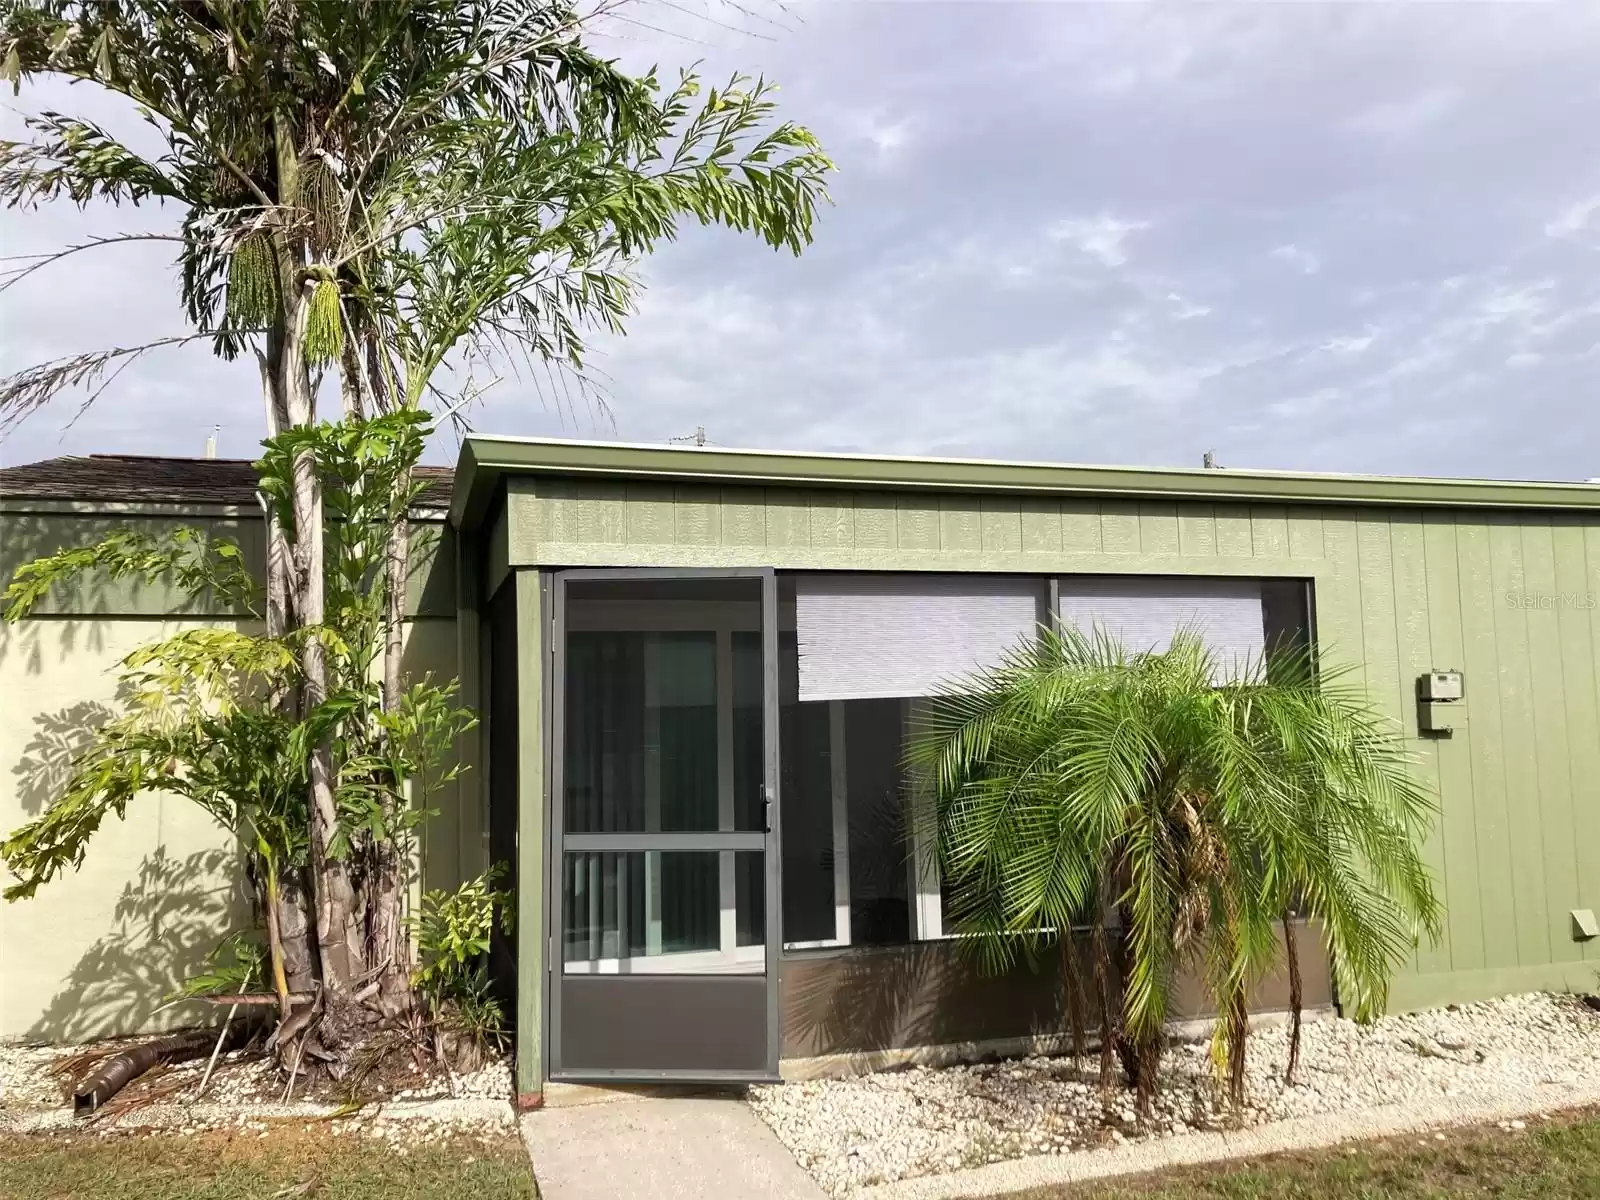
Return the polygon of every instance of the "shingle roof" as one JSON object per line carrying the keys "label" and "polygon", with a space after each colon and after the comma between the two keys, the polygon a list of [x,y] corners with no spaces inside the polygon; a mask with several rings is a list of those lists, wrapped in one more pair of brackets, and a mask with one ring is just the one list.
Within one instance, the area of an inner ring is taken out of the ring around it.
{"label": "shingle roof", "polygon": [[[96,454],[88,456],[67,456],[0,469],[0,499],[22,498],[130,503],[144,502],[209,505],[256,506],[256,474],[250,460]],[[418,501],[421,506],[444,508],[450,503],[454,470],[447,467],[419,466],[416,475],[424,485]]]}

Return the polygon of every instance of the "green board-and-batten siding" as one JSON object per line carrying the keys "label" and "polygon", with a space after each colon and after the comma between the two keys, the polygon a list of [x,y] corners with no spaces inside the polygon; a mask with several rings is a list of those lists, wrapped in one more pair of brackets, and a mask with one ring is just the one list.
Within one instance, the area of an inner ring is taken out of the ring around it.
{"label": "green board-and-batten siding", "polygon": [[[507,481],[503,567],[768,565],[779,569],[1191,574],[1305,578],[1314,585],[1318,642],[1325,661],[1352,664],[1376,701],[1405,727],[1423,777],[1440,790],[1441,818],[1424,848],[1447,904],[1446,934],[1437,946],[1424,946],[1394,986],[1394,1005],[1412,1007],[1543,987],[1593,987],[1600,947],[1573,941],[1568,912],[1577,907],[1600,908],[1600,706],[1595,662],[1600,623],[1600,517],[1565,512],[1143,500],[830,488],[814,489],[514,476]],[[1417,736],[1414,680],[1430,667],[1461,669],[1466,679],[1465,725],[1447,740]]]}

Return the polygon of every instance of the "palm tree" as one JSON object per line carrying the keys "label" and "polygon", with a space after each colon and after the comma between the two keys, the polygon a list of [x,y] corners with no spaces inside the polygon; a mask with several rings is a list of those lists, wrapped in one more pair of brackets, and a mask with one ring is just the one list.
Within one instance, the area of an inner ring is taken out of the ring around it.
{"label": "palm tree", "polygon": [[[637,289],[633,266],[689,219],[731,228],[797,253],[808,243],[831,165],[808,130],[777,118],[770,84],[736,77],[728,87],[704,89],[692,72],[663,87],[653,71],[633,77],[586,46],[590,18],[615,7],[610,0],[580,12],[565,0],[124,0],[0,0],[0,80],[16,87],[38,75],[93,82],[143,116],[166,146],[151,158],[90,122],[61,112],[28,117],[26,139],[0,143],[0,201],[23,208],[50,201],[173,202],[171,228],[94,240],[0,269],[0,290],[74,254],[130,241],[173,241],[190,334],[52,360],[0,378],[0,432],[70,387],[85,386],[92,401],[126,362],[156,348],[207,339],[227,358],[249,349],[259,356],[269,439],[295,446],[289,503],[268,505],[266,632],[277,637],[337,623],[334,548],[325,541],[324,448],[344,434],[317,435],[323,377],[338,384],[344,418],[415,415],[429,400],[456,416],[476,396],[473,369],[532,367],[564,396],[583,389],[587,330],[623,330]],[[391,836],[406,799],[391,790],[382,824],[351,830],[337,794],[343,773],[331,739],[314,747],[308,776],[309,882],[318,984],[324,994],[352,993],[377,971],[384,1011],[405,1007],[410,995],[409,946],[402,924],[407,860]],[[401,611],[408,573],[410,466],[391,480],[384,560],[381,701],[344,721],[380,742],[403,701]],[[299,637],[302,663],[285,711],[313,711],[369,667],[332,653],[320,637]]]}
{"label": "palm tree", "polygon": [[1383,1011],[1390,974],[1414,952],[1419,928],[1437,937],[1441,909],[1417,847],[1435,809],[1411,773],[1400,733],[1341,672],[1313,671],[1309,660],[1247,665],[1232,677],[1193,633],[1180,632],[1166,652],[1133,653],[1099,631],[1092,635],[1054,629],[927,706],[909,753],[937,796],[938,843],[956,932],[992,967],[1003,967],[1059,939],[1069,970],[1067,1008],[1081,1046],[1076,959],[1067,930],[1089,926],[1101,1031],[1101,1082],[1109,1088],[1117,1053],[1144,1115],[1150,1112],[1174,980],[1180,969],[1197,964],[1219,1015],[1212,1052],[1235,1106],[1243,1101],[1248,990],[1280,956],[1277,926],[1292,906],[1325,925],[1341,1001],[1359,1021]]}

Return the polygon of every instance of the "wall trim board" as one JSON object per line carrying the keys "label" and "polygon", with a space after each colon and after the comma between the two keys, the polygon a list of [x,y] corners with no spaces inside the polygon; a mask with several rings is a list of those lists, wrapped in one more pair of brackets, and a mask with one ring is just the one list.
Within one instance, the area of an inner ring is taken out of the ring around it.
{"label": "wall trim board", "polygon": [[544,543],[516,561],[514,567],[773,567],[779,570],[971,573],[1041,575],[1103,574],[1191,576],[1195,575],[1318,579],[1325,570],[1308,560],[1178,558],[1172,556],[1043,554],[1027,558],[929,553],[924,551],[863,551],[768,549],[759,551],[730,547],[621,547]]}
{"label": "wall trim board", "polygon": [[547,620],[540,573],[521,569],[512,575],[515,592],[518,651],[516,657],[518,739],[517,846],[516,1090],[519,1097],[539,1095],[544,1081],[543,1035],[544,1019],[546,845],[545,794],[545,678],[542,631]]}

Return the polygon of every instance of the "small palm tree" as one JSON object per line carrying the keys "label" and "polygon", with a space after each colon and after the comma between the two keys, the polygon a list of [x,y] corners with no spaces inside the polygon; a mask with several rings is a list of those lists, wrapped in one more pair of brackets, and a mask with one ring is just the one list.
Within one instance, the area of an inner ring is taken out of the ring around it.
{"label": "small palm tree", "polygon": [[1101,1081],[1108,1088],[1117,1054],[1145,1116],[1150,1112],[1174,980],[1180,968],[1198,964],[1219,1015],[1212,1053],[1236,1106],[1243,1101],[1247,990],[1280,959],[1279,925],[1293,908],[1324,923],[1341,999],[1357,1019],[1371,1019],[1384,1008],[1390,974],[1414,952],[1419,928],[1437,937],[1441,910],[1417,846],[1435,810],[1431,798],[1412,776],[1400,730],[1340,675],[1313,671],[1309,659],[1275,656],[1272,672],[1250,663],[1231,677],[1195,635],[1181,632],[1164,653],[1131,653],[1104,635],[1069,630],[1048,630],[1005,661],[928,704],[913,739],[909,759],[937,795],[938,842],[955,930],[993,967],[1003,967],[1059,939],[1068,968],[1067,1005],[1076,1047],[1083,1046],[1081,981],[1069,930],[1088,926],[1101,1037]]}

